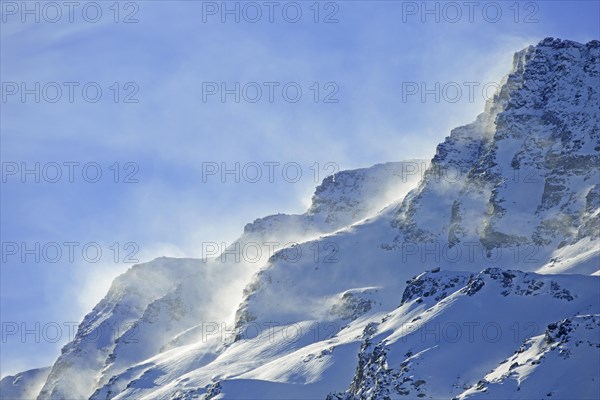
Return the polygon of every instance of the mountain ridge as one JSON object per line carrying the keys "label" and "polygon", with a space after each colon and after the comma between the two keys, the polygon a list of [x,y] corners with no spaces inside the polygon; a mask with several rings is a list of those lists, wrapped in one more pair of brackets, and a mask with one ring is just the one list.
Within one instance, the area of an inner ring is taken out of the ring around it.
{"label": "mountain ridge", "polygon": [[[576,42],[548,38],[515,54],[512,71],[474,123],[454,129],[439,147],[419,182],[406,183],[406,165],[390,163],[353,171],[344,171],[325,179],[317,189],[307,214],[291,216],[280,214],[257,220],[245,227],[238,246],[257,241],[264,255],[253,261],[192,260],[156,259],[150,268],[136,266],[116,280],[108,294],[83,321],[74,342],[66,345],[37,399],[80,397],[95,399],[175,399],[252,398],[301,398],[312,399],[489,398],[489,393],[516,399],[526,392],[532,396],[563,395],[600,397],[600,389],[593,379],[600,353],[597,345],[600,279],[600,246],[600,109],[598,86],[600,79],[600,41]],[[127,329],[116,339],[86,344],[84,339],[98,330],[102,322],[113,321],[135,328],[139,343],[127,343]],[[574,374],[555,372],[562,349],[574,355],[564,365],[574,366],[581,358],[589,368],[577,369],[579,385],[560,386],[560,379],[573,379]],[[271,254],[263,244],[272,239],[290,245]],[[539,382],[550,375],[556,384],[545,394]],[[147,270],[153,270],[153,279],[143,276]],[[458,341],[451,332],[461,332]]]}

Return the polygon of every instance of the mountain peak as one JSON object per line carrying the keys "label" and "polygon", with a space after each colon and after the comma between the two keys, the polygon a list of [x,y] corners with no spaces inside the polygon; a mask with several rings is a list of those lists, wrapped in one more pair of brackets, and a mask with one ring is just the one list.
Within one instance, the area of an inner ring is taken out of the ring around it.
{"label": "mountain peak", "polygon": [[582,43],[570,40],[551,37],[546,37],[539,42],[537,46],[540,47],[551,47],[557,49],[561,49],[573,47],[578,48],[589,47],[587,48],[596,47],[600,47],[600,41],[595,39],[591,40],[586,43]]}

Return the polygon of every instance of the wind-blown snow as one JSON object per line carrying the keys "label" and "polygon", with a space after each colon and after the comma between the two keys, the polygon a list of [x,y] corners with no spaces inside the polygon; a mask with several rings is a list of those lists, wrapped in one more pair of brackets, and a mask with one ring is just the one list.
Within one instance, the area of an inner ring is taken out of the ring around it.
{"label": "wind-blown snow", "polygon": [[[254,221],[224,255],[207,260],[161,258],[135,267],[116,279],[106,297],[84,318],[74,341],[65,346],[39,394],[38,399],[86,398],[99,399],[269,399],[530,398],[600,398],[600,275],[600,108],[599,104],[600,44],[547,39],[516,54],[513,69],[496,95],[472,124],[456,129],[440,144],[422,179],[403,163],[390,163],[353,171],[345,171],[325,179],[316,191],[310,210],[301,215],[275,215]],[[258,244],[261,256],[253,260],[234,257],[248,243]],[[272,254],[267,242],[279,242]]]}

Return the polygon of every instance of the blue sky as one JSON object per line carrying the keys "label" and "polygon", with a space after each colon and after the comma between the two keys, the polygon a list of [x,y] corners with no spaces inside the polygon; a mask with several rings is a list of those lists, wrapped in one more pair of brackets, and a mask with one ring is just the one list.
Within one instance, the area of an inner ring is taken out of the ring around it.
{"label": "blue sky", "polygon": [[[599,37],[599,6],[597,1],[477,2],[471,21],[465,2],[427,2],[439,15],[423,13],[423,2],[377,1],[320,2],[316,17],[314,2],[277,2],[271,24],[265,2],[257,2],[263,15],[255,24],[244,20],[254,18],[254,10],[240,2],[240,21],[230,14],[221,22],[221,2],[181,1],[121,2],[117,16],[112,1],[96,2],[103,14],[94,22],[96,8],[76,8],[70,22],[67,8],[61,5],[62,18],[41,2],[39,20],[20,9],[22,2],[1,1],[2,9],[0,61],[2,86],[1,133],[2,182],[1,205],[3,254],[0,289],[2,332],[0,367],[2,375],[51,364],[68,338],[67,324],[79,321],[104,294],[113,278],[132,264],[122,261],[131,250],[141,262],[163,255],[200,257],[203,242],[232,243],[248,221],[276,212],[304,212],[316,183],[333,170],[363,167],[381,162],[430,157],[451,128],[472,121],[483,108],[482,86],[496,84],[510,68],[513,53],[548,36],[585,42]],[[255,165],[261,166],[262,177],[257,183],[227,175],[224,183],[216,175],[204,176],[208,164],[234,168],[237,162],[253,178]],[[203,89],[215,84],[233,88],[237,82],[246,89],[238,104],[231,93],[222,103],[220,93],[203,98]],[[407,85],[424,83],[427,88],[448,88],[447,96],[436,103],[434,96],[406,95]],[[39,261],[10,247],[12,242],[49,251]],[[103,251],[97,262],[80,254],[85,244]],[[21,99],[21,83],[32,89],[40,82],[40,103],[32,93]],[[82,93],[84,85],[103,90],[97,103]],[[7,334],[15,327],[40,331],[39,344],[34,335]],[[31,174],[22,177],[21,168],[33,168],[40,165],[40,182]],[[78,242],[70,261],[64,243]],[[54,323],[63,327],[61,338],[52,344],[54,336]],[[54,242],[64,253],[52,264]],[[470,100],[465,82],[478,84]],[[276,163],[271,183],[265,163]],[[244,100],[256,98],[256,86],[262,87],[262,97],[255,103]],[[303,91],[298,102],[291,102],[296,87]],[[268,101],[268,83],[274,87],[273,101]],[[303,12],[298,22],[292,23],[297,7]],[[52,182],[58,164],[63,178]],[[73,84],[73,102],[68,97],[68,82]],[[73,183],[68,180],[69,164],[73,169]],[[103,173],[97,182],[92,182],[98,169]],[[282,87],[292,90],[286,101]],[[61,86],[62,96],[56,96],[55,85]],[[283,166],[294,167],[284,177]],[[450,91],[459,86],[463,96]],[[297,169],[303,177],[293,180]],[[116,260],[114,242],[120,250]]]}

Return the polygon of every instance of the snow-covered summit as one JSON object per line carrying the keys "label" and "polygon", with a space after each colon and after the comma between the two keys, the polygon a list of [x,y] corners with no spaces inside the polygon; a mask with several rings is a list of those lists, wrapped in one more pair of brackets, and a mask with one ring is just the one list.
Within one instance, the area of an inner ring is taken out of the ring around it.
{"label": "snow-covered summit", "polygon": [[430,162],[426,160],[410,160],[401,162],[390,162],[360,169],[340,171],[325,178],[315,191],[309,208],[304,214],[298,215],[279,214],[258,219],[246,225],[241,240],[256,240],[271,241],[276,239],[280,242],[304,240],[333,232],[351,225],[375,214],[392,203],[401,199],[418,184]]}
{"label": "snow-covered summit", "polygon": [[[424,179],[417,190],[407,197],[394,222],[401,230],[395,240],[397,247],[407,243],[435,242],[452,248],[475,242],[488,251],[519,246],[531,248],[548,272],[566,270],[560,264],[573,253],[584,253],[600,245],[598,233],[600,226],[598,207],[593,205],[598,193],[600,178],[600,134],[599,123],[600,41],[592,41],[586,44],[547,38],[535,46],[531,46],[515,55],[513,69],[498,92],[487,104],[485,112],[472,124],[455,129],[438,148]],[[599,269],[596,262],[583,262],[571,272],[592,273]]]}

